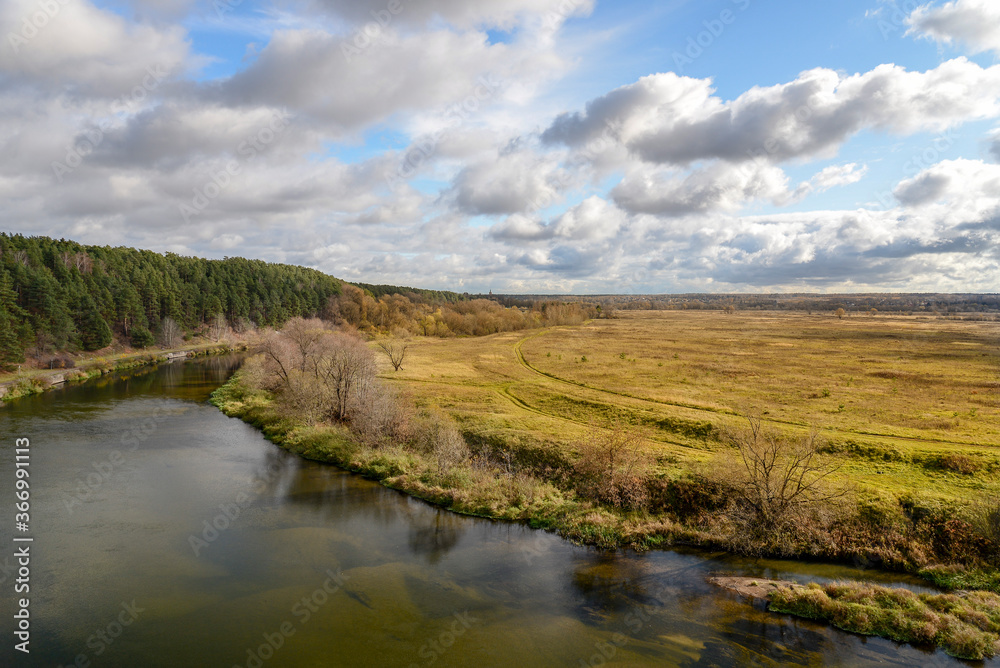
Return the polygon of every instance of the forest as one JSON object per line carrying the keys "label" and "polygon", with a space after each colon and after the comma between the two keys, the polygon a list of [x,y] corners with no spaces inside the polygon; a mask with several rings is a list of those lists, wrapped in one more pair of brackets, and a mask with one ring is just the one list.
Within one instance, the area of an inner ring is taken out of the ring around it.
{"label": "forest", "polygon": [[497,302],[456,293],[377,285],[357,287],[314,269],[235,257],[213,260],[122,247],[86,246],[72,241],[0,233],[0,370],[58,353],[100,350],[115,343],[140,350],[158,344],[171,348],[192,335],[205,335],[217,341],[227,332],[245,333],[261,327],[279,328],[292,317],[316,318],[370,335],[425,336],[482,335],[554,324],[577,324],[600,313],[599,307],[566,301],[536,301],[525,307],[506,307]]}

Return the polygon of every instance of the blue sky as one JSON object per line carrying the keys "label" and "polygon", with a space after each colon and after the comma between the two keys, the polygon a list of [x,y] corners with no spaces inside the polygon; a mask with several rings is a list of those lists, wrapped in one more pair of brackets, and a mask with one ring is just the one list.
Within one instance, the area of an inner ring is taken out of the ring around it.
{"label": "blue sky", "polygon": [[0,140],[9,159],[0,170],[0,226],[9,231],[213,257],[237,255],[309,265],[350,280],[493,292],[886,291],[994,291],[1000,280],[1000,4],[986,0],[802,3],[747,0],[608,2],[597,0],[321,0],[76,0],[47,17],[32,0],[9,0],[0,11]]}

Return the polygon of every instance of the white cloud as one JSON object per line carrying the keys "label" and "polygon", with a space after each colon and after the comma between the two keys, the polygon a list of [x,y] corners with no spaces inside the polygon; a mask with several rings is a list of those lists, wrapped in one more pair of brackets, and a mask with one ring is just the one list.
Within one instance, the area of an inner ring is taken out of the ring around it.
{"label": "white cloud", "polygon": [[991,50],[1000,55],[1000,4],[994,0],[955,0],[939,6],[931,4],[923,5],[914,10],[905,21],[909,27],[907,34],[914,34],[943,43],[950,44],[957,42],[964,44],[973,54]]}
{"label": "white cloud", "polygon": [[924,130],[941,130],[961,122],[992,117],[1000,113],[1000,64],[986,69],[961,57],[924,72],[909,72],[897,65],[881,65],[866,73],[844,76],[826,68],[807,71],[790,83],[751,89],[728,103],[712,95],[711,81],[665,73],[650,75],[589,102],[585,111],[561,115],[542,135],[546,141],[577,145],[592,140],[608,129],[635,154],[649,162],[684,165],[698,160],[716,158],[730,161],[765,160],[773,162],[834,155],[843,142],[864,128],[906,134]]}
{"label": "white cloud", "polygon": [[823,192],[832,188],[856,183],[863,179],[868,170],[867,164],[858,167],[857,163],[849,163],[845,164],[828,166],[815,175],[807,182],[800,185],[797,191],[799,198],[810,192]]}
{"label": "white cloud", "polygon": [[164,78],[192,65],[185,31],[179,26],[160,27],[149,24],[130,22],[118,15],[98,8],[86,0],[50,3],[59,10],[45,13],[36,0],[5,0],[0,6],[0,32],[6,42],[0,50],[0,70],[16,81],[59,88],[66,87],[81,93],[115,97],[142,85],[152,71]]}
{"label": "white cloud", "polygon": [[530,19],[542,21],[556,27],[570,17],[588,15],[593,7],[593,0],[401,0],[394,2],[387,0],[315,0],[314,5],[330,12],[356,25],[363,25],[374,22],[385,25],[408,24],[422,25],[437,19],[442,20],[461,29],[488,27],[511,29]]}
{"label": "white cloud", "polygon": [[713,211],[735,211],[749,202],[764,200],[780,203],[789,197],[787,177],[780,168],[752,163],[740,165],[714,160],[710,165],[686,173],[675,169],[652,169],[644,165],[633,166],[630,171],[611,193],[616,203],[624,209],[634,213],[647,213],[666,216],[674,216]]}

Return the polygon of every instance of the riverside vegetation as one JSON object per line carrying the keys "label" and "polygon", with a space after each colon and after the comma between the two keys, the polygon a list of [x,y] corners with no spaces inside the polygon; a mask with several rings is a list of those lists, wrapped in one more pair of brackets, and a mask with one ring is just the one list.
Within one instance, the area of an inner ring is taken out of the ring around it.
{"label": "riverside vegetation", "polygon": [[[575,540],[608,548],[695,544],[745,553],[834,560],[920,574],[947,588],[999,591],[1000,530],[997,375],[997,338],[988,324],[919,318],[788,314],[638,313],[578,326],[469,338],[393,340],[407,351],[401,365],[385,360],[357,334],[318,320],[297,320],[263,338],[259,351],[213,399],[222,410],[259,426],[271,440],[308,458],[333,463],[458,512],[530,523]],[[972,647],[992,656],[996,629],[988,626],[957,655]],[[911,638],[948,645],[952,636],[927,632]],[[885,635],[874,622],[853,630]],[[979,602],[997,609],[996,597]]]}

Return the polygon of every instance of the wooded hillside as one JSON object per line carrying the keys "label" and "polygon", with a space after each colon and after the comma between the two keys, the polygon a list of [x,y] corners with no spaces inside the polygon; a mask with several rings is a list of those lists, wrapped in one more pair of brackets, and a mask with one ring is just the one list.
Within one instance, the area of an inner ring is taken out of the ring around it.
{"label": "wooded hillside", "polygon": [[66,350],[96,350],[111,344],[113,333],[141,348],[153,344],[155,334],[168,318],[190,332],[221,314],[233,327],[249,324],[279,326],[293,316],[319,316],[332,297],[341,293],[340,280],[309,268],[236,258],[212,260],[120,247],[85,246],[72,241],[0,233],[0,365],[22,362],[26,351],[37,355]]}

